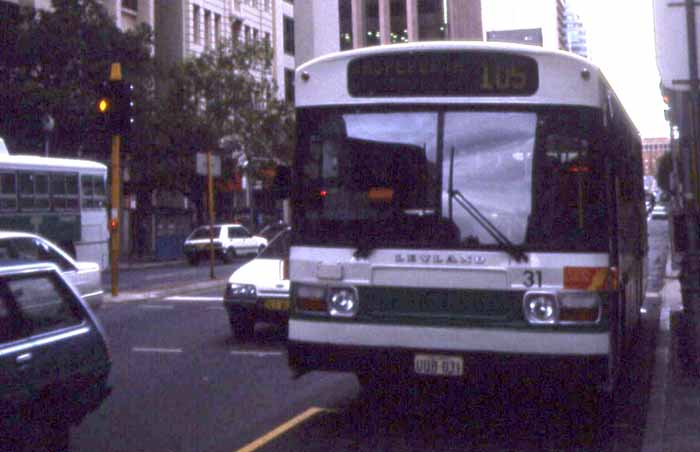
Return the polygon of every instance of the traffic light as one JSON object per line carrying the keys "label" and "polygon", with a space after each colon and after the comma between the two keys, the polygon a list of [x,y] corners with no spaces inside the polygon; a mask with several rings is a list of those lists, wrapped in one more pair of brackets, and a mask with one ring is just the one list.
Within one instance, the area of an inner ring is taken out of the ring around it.
{"label": "traffic light", "polygon": [[133,103],[132,99],[133,85],[122,80],[110,80],[101,84],[98,88],[98,98],[96,106],[97,110],[99,126],[104,130],[114,134],[123,134],[129,131],[133,122]]}

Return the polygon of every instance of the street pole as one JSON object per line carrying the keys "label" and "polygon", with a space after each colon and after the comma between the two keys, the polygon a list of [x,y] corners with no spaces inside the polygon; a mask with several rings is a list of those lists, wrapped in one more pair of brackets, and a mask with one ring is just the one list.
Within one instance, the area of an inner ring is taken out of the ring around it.
{"label": "street pole", "polygon": [[700,342],[700,238],[698,202],[700,198],[698,179],[698,91],[698,62],[697,31],[695,25],[695,0],[685,0],[688,50],[689,76],[690,91],[687,100],[688,125],[685,149],[688,153],[686,175],[687,187],[684,187],[685,194],[687,239],[687,249],[683,256],[681,278],[683,304],[689,328],[690,338],[690,357],[692,365],[696,372],[700,370],[699,348]]}
{"label": "street pole", "polygon": [[[212,165],[212,154],[210,150],[207,153],[207,169],[208,191],[208,200],[209,224],[210,252],[210,279],[215,279],[214,268],[214,261],[215,257],[213,241],[213,227],[215,215],[214,206],[213,182]],[[222,253],[226,251],[222,249]]]}
{"label": "street pole", "polygon": [[[111,216],[109,228],[110,234],[110,246],[111,292],[112,296],[118,296],[118,262],[120,251],[120,202],[121,182],[120,153],[121,137],[119,133],[113,133],[111,142]],[[109,81],[122,81],[121,65],[118,63],[111,64]]]}
{"label": "street pole", "polygon": [[110,241],[111,292],[112,296],[118,296],[118,257],[120,252],[119,219],[120,186],[121,182],[120,177],[120,135],[113,135],[111,143],[111,179],[112,183],[111,190],[111,204]]}

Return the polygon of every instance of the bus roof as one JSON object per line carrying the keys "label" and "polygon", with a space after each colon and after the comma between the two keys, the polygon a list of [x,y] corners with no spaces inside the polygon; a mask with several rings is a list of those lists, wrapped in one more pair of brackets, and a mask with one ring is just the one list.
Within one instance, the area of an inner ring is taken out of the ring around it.
{"label": "bus roof", "polygon": [[32,155],[13,155],[0,153],[0,169],[43,169],[47,171],[54,170],[68,170],[98,172],[100,173],[108,171],[106,165],[96,162],[87,160],[36,156]]}
{"label": "bus roof", "polygon": [[[528,45],[486,42],[452,41],[437,41],[377,46],[329,54],[307,62],[297,69],[295,77],[296,107],[389,103],[464,104],[563,105],[586,106],[602,108],[608,101],[609,86],[598,67],[589,61],[571,53]],[[411,54],[429,52],[472,52],[484,54],[490,53],[520,55],[533,59],[537,64],[539,84],[533,95],[485,96],[415,96],[367,97],[351,96],[348,87],[348,64],[358,58],[382,55]]]}

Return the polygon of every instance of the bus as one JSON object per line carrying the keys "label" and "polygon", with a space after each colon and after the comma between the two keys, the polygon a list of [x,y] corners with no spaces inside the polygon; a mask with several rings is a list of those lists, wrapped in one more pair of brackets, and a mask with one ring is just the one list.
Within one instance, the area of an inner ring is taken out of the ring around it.
{"label": "bus", "polygon": [[645,291],[646,228],[640,135],[600,70],[589,61],[569,53],[515,44],[462,42],[426,42],[366,48],[326,55],[300,66],[295,73],[297,137],[290,187],[293,239],[289,258],[290,300],[288,362],[297,375],[313,370],[355,372],[361,385],[389,384],[400,379],[463,378],[475,374],[477,363],[508,367],[517,362],[532,367],[571,366],[598,395],[611,395],[627,353],[631,350]]}
{"label": "bus", "polygon": [[11,155],[0,137],[0,229],[36,233],[56,243],[78,260],[98,263],[102,269],[108,268],[109,252],[109,233],[107,223],[107,200],[106,191],[107,167],[101,163],[79,159],[53,158],[28,155]]}

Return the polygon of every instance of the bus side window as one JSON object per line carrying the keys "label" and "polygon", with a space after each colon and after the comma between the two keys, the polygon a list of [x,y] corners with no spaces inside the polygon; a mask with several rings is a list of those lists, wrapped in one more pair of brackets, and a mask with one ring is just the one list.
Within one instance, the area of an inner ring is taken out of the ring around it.
{"label": "bus side window", "polygon": [[16,175],[13,173],[0,173],[0,210],[5,211],[12,211],[17,210],[17,198]]}

